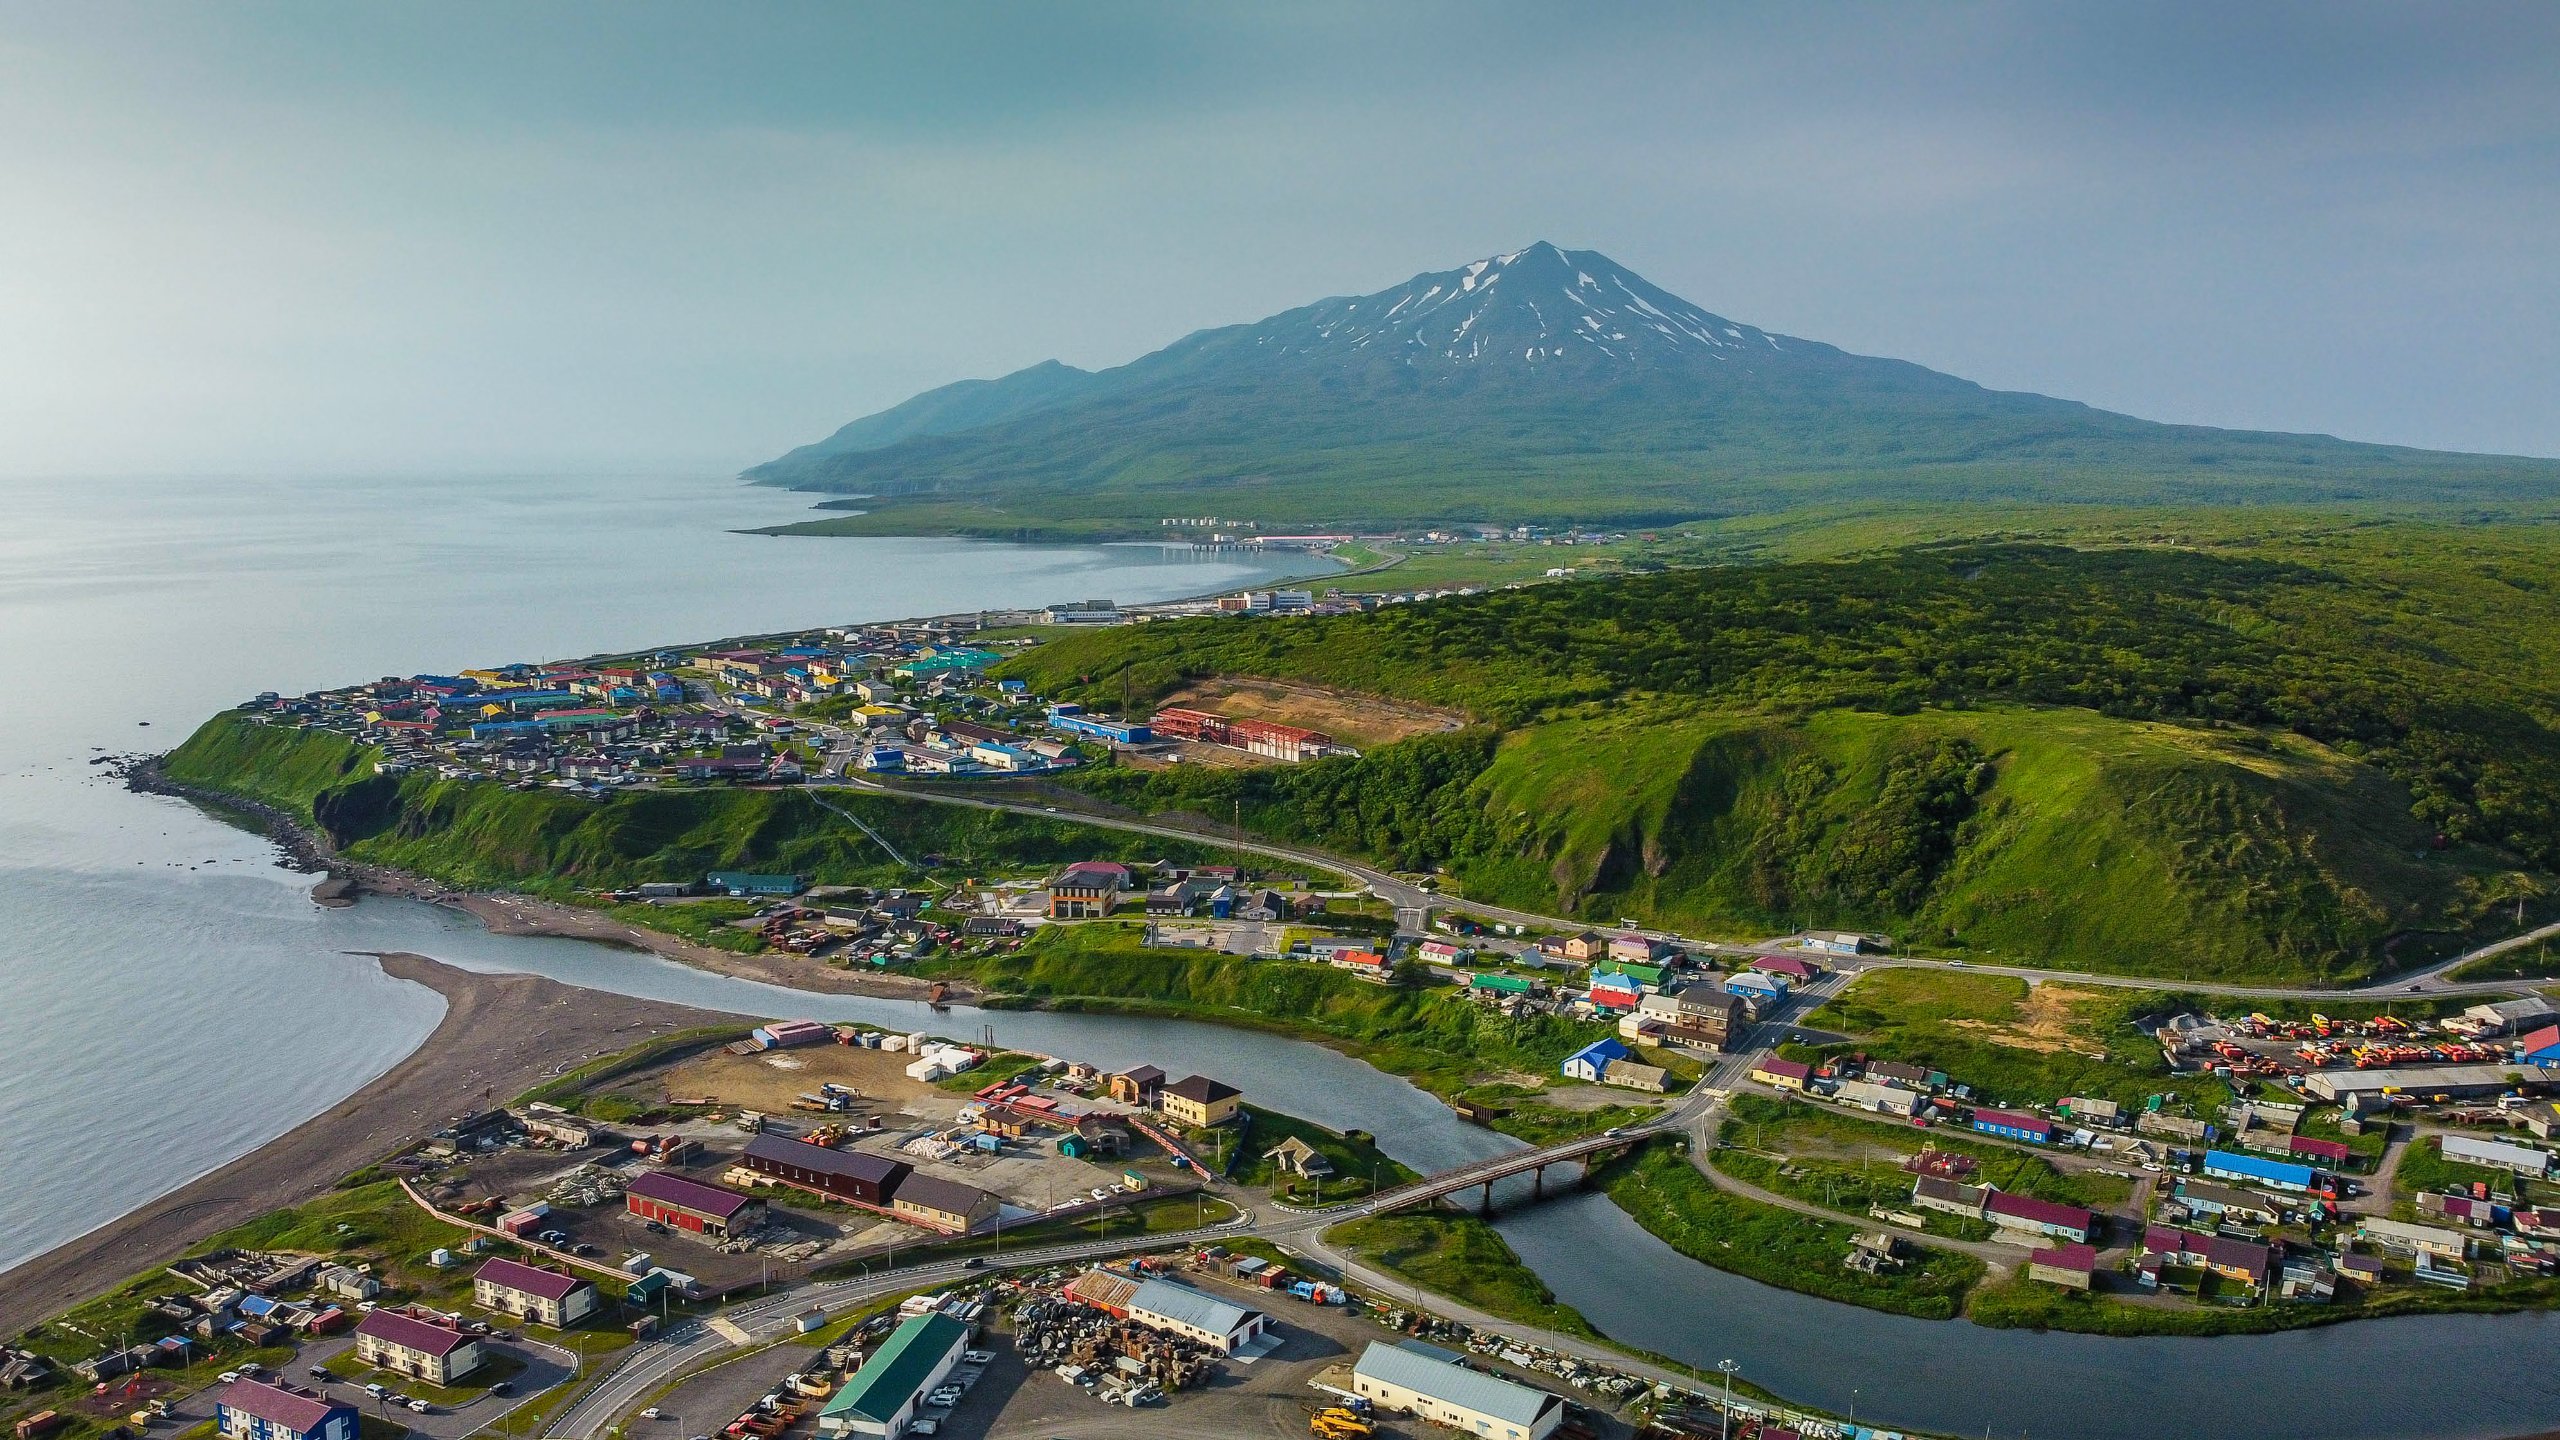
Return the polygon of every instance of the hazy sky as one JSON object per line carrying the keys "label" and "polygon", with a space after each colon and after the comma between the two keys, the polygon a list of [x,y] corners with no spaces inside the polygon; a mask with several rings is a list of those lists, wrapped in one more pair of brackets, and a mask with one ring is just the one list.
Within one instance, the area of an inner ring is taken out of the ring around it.
{"label": "hazy sky", "polygon": [[1535,5],[1025,5],[115,3],[0,0],[0,471],[23,473],[738,468],[931,385],[1050,359],[1115,365],[1191,330],[1388,284],[1541,238],[1602,251],[1705,307],[1767,328],[2158,418],[2560,456],[2560,4]]}

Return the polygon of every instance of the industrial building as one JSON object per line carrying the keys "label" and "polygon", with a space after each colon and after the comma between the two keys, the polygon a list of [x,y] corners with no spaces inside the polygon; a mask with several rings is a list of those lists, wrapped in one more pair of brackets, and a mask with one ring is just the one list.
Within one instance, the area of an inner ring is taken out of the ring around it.
{"label": "industrial building", "polygon": [[1454,1353],[1412,1341],[1395,1344],[1371,1341],[1353,1370],[1353,1390],[1383,1411],[1408,1414],[1473,1435],[1502,1440],[1543,1440],[1561,1425],[1566,1407],[1558,1396],[1462,1365]]}
{"label": "industrial building", "polygon": [[214,1393],[216,1431],[227,1440],[356,1440],[361,1420],[353,1407],[297,1387],[243,1379],[226,1384]]}
{"label": "industrial building", "polygon": [[1047,716],[1050,727],[1067,733],[1090,736],[1113,743],[1133,745],[1149,743],[1154,737],[1150,726],[1144,722],[1128,721],[1104,715],[1088,714],[1072,704],[1053,707]]}
{"label": "industrial building", "polygon": [[1154,737],[1221,745],[1273,759],[1295,762],[1344,752],[1342,748],[1324,733],[1274,722],[1240,718],[1176,707],[1159,711],[1149,723]]}
{"label": "industrial building", "polygon": [[1269,1320],[1263,1313],[1170,1281],[1146,1279],[1097,1268],[1077,1278],[1064,1292],[1070,1299],[1158,1331],[1179,1335],[1231,1355],[1269,1332]]}
{"label": "industrial building", "polygon": [[450,1385],[480,1368],[486,1358],[481,1340],[455,1328],[387,1309],[378,1309],[366,1315],[354,1330],[356,1357],[365,1364],[440,1385]]}
{"label": "industrial building", "polygon": [[821,1435],[865,1437],[869,1440],[896,1440],[916,1417],[922,1398],[958,1364],[970,1334],[963,1322],[933,1311],[902,1322],[823,1407],[815,1424]]}
{"label": "industrial building", "polygon": [[646,1220],[720,1239],[762,1227],[765,1214],[764,1202],[710,1184],[661,1171],[649,1171],[633,1178],[626,1192],[627,1211]]}
{"label": "industrial building", "polygon": [[598,1309],[601,1300],[596,1286],[581,1278],[505,1259],[492,1259],[473,1276],[474,1302],[481,1307],[556,1328],[575,1324]]}
{"label": "industrial building", "polygon": [[838,1150],[766,1132],[755,1137],[742,1154],[738,1165],[758,1175],[790,1184],[826,1197],[876,1207],[888,1207],[898,1186],[914,1167],[905,1161],[855,1150]]}
{"label": "industrial building", "polygon": [[904,1177],[895,1188],[890,1202],[893,1215],[920,1226],[949,1234],[968,1234],[994,1222],[1001,1213],[1001,1203],[995,1195],[971,1185],[915,1172]]}
{"label": "industrial building", "polygon": [[2461,1065],[2360,1070],[2350,1069],[2314,1070],[2303,1077],[2304,1091],[2318,1099],[2351,1104],[2365,1098],[2404,1094],[2422,1099],[2467,1099],[2498,1095],[2514,1089],[2545,1090],[2560,1086],[2560,1068],[2529,1064],[2507,1065]]}

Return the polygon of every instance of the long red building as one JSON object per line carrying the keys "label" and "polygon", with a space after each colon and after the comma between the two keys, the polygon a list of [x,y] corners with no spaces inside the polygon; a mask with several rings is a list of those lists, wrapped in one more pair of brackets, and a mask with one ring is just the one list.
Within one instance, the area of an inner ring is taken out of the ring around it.
{"label": "long red building", "polygon": [[1239,748],[1258,755],[1294,762],[1332,753],[1340,747],[1325,733],[1269,721],[1239,718],[1178,707],[1158,711],[1149,724],[1156,737],[1189,740]]}

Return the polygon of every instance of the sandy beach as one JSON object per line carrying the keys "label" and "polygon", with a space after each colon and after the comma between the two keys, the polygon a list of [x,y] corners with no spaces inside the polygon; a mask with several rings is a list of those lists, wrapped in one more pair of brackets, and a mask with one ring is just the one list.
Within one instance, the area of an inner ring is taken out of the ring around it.
{"label": "sandy beach", "polygon": [[481,975],[411,953],[378,956],[385,973],[434,988],[446,1001],[445,1015],[430,1036],[404,1060],[334,1107],[242,1157],[122,1217],[0,1275],[0,1335],[9,1335],[182,1252],[202,1237],[325,1192],[341,1177],[433,1132],[460,1115],[512,1097],[552,1074],[667,1031],[737,1021],[739,1017],[572,987],[531,975]]}

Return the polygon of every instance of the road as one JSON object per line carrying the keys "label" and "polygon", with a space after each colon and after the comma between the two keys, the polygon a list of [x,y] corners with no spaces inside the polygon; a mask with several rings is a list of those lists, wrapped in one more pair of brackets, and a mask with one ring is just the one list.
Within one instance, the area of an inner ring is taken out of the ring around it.
{"label": "road", "polygon": [[[1037,1269],[1110,1257],[1118,1254],[1199,1244],[1256,1233],[1256,1217],[1250,1210],[1216,1226],[1180,1232],[1131,1236],[982,1257],[980,1264],[954,1259],[868,1273],[853,1279],[799,1286],[725,1311],[718,1317],[748,1334],[751,1345],[778,1339],[792,1332],[796,1317],[815,1307],[834,1315],[881,1298],[951,1284],[1001,1270]],[[592,1440],[681,1372],[739,1347],[700,1321],[685,1321],[666,1332],[661,1339],[628,1352],[626,1361],[548,1423],[544,1435],[568,1440]]]}
{"label": "road", "polygon": [[[918,801],[1053,818],[1170,839],[1209,843],[1351,878],[1400,910],[1436,906],[1491,920],[1548,930],[1580,930],[1589,922],[1449,897],[1362,863],[1315,850],[1238,837],[1207,826],[1185,826],[1100,814],[1086,809],[956,795],[945,792],[886,785],[846,775],[820,784]],[[2510,980],[2455,982],[2444,977],[2462,965],[2560,935],[2560,921],[2463,952],[2422,971],[2348,987],[2270,986],[2187,981],[2036,967],[1897,956],[1870,957],[1844,968],[1850,973],[1877,968],[1937,968],[2102,987],[2177,990],[2228,997],[2317,1001],[2380,1001],[2415,992],[2431,996],[2508,996],[2531,992],[2534,983]],[[1717,953],[1760,953],[1771,948],[1698,941],[1673,932],[1638,928],[1632,932]]]}

